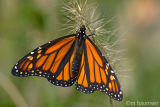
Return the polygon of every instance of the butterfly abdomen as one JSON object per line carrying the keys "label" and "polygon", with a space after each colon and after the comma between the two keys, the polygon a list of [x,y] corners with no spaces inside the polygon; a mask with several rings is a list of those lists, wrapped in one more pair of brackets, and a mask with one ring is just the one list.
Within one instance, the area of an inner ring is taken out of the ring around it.
{"label": "butterfly abdomen", "polygon": [[80,54],[76,54],[73,60],[72,67],[72,73],[75,75],[77,75],[78,72],[80,67],[81,59],[81,55]]}
{"label": "butterfly abdomen", "polygon": [[[78,34],[78,38],[77,36],[76,42],[75,51],[76,53],[73,60],[72,65],[72,71],[74,75],[77,75],[80,68],[81,61],[83,48],[82,47],[84,46],[82,46],[84,42],[83,34],[79,33]],[[84,32],[86,31],[82,31],[80,32]]]}

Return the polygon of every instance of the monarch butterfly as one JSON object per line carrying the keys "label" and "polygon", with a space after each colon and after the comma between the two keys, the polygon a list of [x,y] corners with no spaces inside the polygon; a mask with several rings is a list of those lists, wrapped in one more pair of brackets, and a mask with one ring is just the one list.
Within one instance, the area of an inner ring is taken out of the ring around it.
{"label": "monarch butterfly", "polygon": [[48,81],[57,86],[59,86],[66,87],[71,86],[76,82],[75,87],[76,85],[76,89],[87,94],[88,93],[92,93],[97,90],[104,92],[114,99],[120,101],[122,100],[123,96],[118,79],[117,78],[110,65],[106,59],[102,54],[98,48],[89,37],[89,35],[86,35],[86,30],[85,25],[81,26],[79,31],[75,34],[68,35],[49,42],[37,48],[25,56],[20,60],[15,65],[12,70],[12,74],[16,76],[22,77],[31,76],[41,76],[46,77]]}

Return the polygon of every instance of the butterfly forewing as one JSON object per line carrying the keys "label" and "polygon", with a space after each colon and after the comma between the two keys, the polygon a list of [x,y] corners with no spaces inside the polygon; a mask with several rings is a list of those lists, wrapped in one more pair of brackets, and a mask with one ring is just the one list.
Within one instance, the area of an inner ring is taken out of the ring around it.
{"label": "butterfly forewing", "polygon": [[[66,70],[69,64],[69,62],[68,62],[73,54],[72,55],[75,46],[75,42],[76,36],[74,35],[67,35],[69,36],[62,37],[58,39],[52,41],[37,48],[28,54],[19,61],[18,62],[14,67],[12,70],[12,73],[13,75],[22,77],[34,75],[32,76],[43,76],[50,79],[55,78],[53,79],[61,80],[58,76],[62,74],[61,72]],[[66,78],[62,78],[66,81],[68,81],[74,77],[70,75],[65,75],[66,74],[68,74],[65,72],[63,73],[65,77]],[[65,68],[65,70],[62,69]]]}

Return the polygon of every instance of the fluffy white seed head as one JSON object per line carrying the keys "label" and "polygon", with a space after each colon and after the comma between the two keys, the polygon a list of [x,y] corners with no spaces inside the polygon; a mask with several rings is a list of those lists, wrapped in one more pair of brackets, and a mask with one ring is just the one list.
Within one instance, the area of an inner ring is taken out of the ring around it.
{"label": "fluffy white seed head", "polygon": [[79,30],[79,28],[83,25],[85,25],[87,30],[86,31],[87,35],[92,34],[94,33],[96,37],[95,37],[94,41],[95,43],[100,49],[103,54],[107,59],[110,64],[117,75],[119,79],[121,82],[121,78],[119,78],[122,75],[124,78],[124,72],[128,72],[131,71],[129,65],[128,60],[125,54],[126,52],[124,51],[126,50],[121,47],[121,43],[125,41],[126,40],[124,36],[120,36],[119,33],[119,28],[116,27],[109,30],[107,30],[104,26],[109,23],[113,21],[115,21],[116,18],[115,17],[109,20],[106,20],[106,18],[102,16],[100,11],[98,11],[98,7],[96,3],[92,3],[86,0],[69,0],[71,1],[67,2],[64,3],[63,12],[67,18],[67,22],[65,25],[65,29],[68,29],[69,33],[70,34],[74,33]]}
{"label": "fluffy white seed head", "polygon": [[64,10],[65,16],[69,19],[67,23],[66,22],[66,26],[65,30],[66,29],[72,30],[72,33],[74,33],[79,30],[79,28],[83,25],[85,25],[87,30],[86,30],[88,35],[94,33],[96,35],[101,35],[105,33],[106,33],[106,29],[105,31],[104,28],[103,28],[106,23],[105,22],[103,17],[102,19],[100,12],[98,11],[97,4],[90,3],[86,0],[71,0],[67,3],[65,3]]}

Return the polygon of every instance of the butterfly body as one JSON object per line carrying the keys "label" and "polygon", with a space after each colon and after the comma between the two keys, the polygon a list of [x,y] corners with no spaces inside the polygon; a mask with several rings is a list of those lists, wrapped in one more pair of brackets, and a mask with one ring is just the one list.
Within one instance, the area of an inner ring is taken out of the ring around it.
{"label": "butterfly body", "polygon": [[67,87],[73,85],[75,82],[76,88],[76,89],[82,92],[87,93],[92,93],[97,90],[98,90],[107,94],[114,99],[120,101],[122,100],[123,96],[118,80],[110,65],[104,56],[103,56],[98,48],[86,34],[86,30],[85,26],[82,26],[79,31],[75,34],[65,36],[52,41],[41,46],[37,48],[28,54],[19,61],[18,62],[14,67],[12,71],[12,74],[16,76],[22,77],[31,76],[41,76],[46,77],[48,81],[57,86]]}
{"label": "butterfly body", "polygon": [[82,57],[83,47],[84,41],[87,36],[86,33],[85,29],[86,31],[85,26],[83,26],[80,28],[80,32],[77,33],[76,36],[77,34],[76,38],[75,53],[76,53],[74,57],[72,65],[73,65],[72,69],[73,75],[74,73],[77,77],[78,73],[78,70],[79,72]]}

